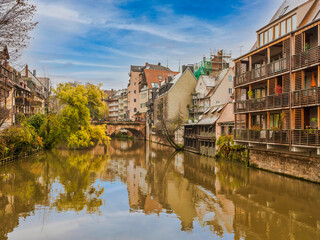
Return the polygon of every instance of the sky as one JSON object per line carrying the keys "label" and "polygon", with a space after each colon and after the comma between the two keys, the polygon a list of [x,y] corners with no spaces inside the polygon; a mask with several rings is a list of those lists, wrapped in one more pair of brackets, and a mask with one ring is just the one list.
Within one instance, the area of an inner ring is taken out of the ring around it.
{"label": "sky", "polygon": [[119,89],[127,87],[129,77],[130,65],[143,65],[147,62],[151,64],[161,63],[173,70],[179,70],[179,64],[193,64],[201,61],[204,56],[209,57],[211,50],[222,49],[232,52],[232,57],[240,56],[240,46],[242,46],[242,53],[248,52],[256,40],[256,30],[268,23],[277,9],[281,4],[283,0],[169,0],[62,0],[32,0],[37,7],[37,12],[35,18],[39,23],[37,27],[32,33],[32,37],[29,47],[24,52],[23,61],[29,65],[29,69],[37,69],[37,76],[50,77],[54,86],[60,82],[78,81],[83,83],[88,82],[96,84],[101,83],[104,89]]}

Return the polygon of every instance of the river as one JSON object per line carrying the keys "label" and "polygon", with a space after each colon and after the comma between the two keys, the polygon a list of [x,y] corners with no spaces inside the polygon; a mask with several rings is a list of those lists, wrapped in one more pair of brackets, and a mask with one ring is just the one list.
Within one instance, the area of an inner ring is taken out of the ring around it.
{"label": "river", "polygon": [[0,239],[114,239],[158,239],[162,240],[171,239],[248,239],[256,240],[261,239],[320,240],[320,185],[281,176],[254,169],[249,169],[239,164],[221,161],[185,152],[175,154],[171,148],[141,141],[112,141],[109,147],[98,146],[90,151],[77,151],[53,150],[1,167],[0,174]]}

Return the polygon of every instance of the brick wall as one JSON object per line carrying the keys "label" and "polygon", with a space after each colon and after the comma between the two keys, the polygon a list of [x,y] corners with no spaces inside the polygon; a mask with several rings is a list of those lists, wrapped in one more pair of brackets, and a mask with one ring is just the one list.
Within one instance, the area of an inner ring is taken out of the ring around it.
{"label": "brick wall", "polygon": [[274,172],[288,175],[300,178],[311,181],[320,183],[320,158],[311,158],[303,156],[300,156],[288,153],[273,152],[264,150],[258,150],[250,149],[250,164],[255,166],[259,168]]}

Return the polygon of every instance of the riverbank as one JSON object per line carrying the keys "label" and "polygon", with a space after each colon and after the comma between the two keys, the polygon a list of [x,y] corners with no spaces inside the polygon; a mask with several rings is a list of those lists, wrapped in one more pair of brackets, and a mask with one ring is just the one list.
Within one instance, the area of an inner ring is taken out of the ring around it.
{"label": "riverbank", "polygon": [[[269,150],[257,149],[250,148],[243,150],[248,152],[244,154],[235,153],[237,154],[232,154],[230,161],[235,161],[243,163],[247,167],[258,169],[276,174],[285,176],[318,184],[320,184],[320,158],[310,157],[295,154],[283,152],[277,152],[273,150]],[[201,151],[200,153],[186,149],[184,151],[196,154],[200,156],[206,156],[210,158],[215,159],[211,154],[205,154],[206,152],[209,153],[209,151]],[[151,139],[148,142],[160,144],[166,146],[171,147],[170,145],[162,142],[156,142]]]}

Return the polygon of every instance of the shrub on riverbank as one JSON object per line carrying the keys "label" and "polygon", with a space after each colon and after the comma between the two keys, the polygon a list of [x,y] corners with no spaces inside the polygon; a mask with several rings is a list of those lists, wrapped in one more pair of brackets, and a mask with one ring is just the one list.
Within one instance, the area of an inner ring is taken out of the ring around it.
{"label": "shrub on riverbank", "polygon": [[29,153],[35,150],[40,150],[43,146],[42,138],[38,135],[34,127],[30,125],[23,123],[23,124],[15,126],[8,128],[1,132],[0,151],[1,157],[5,157],[9,156],[18,155],[22,153]]}
{"label": "shrub on riverbank", "polygon": [[100,120],[106,117],[107,110],[105,105],[102,101],[103,94],[99,86],[95,86],[91,84],[84,85],[67,83],[65,84],[59,84],[55,93],[59,103],[59,111],[48,114],[36,114],[28,118],[23,115],[20,116],[17,125],[7,128],[0,133],[0,156],[1,158],[13,155],[18,155],[22,153],[26,153],[43,148],[50,149],[60,144],[66,145],[71,148],[78,149],[88,148],[93,146],[98,143],[103,143],[108,144],[110,139],[106,134],[106,130],[104,125],[98,126],[94,126],[90,124],[90,119],[94,118]]}
{"label": "shrub on riverbank", "polygon": [[247,163],[248,157],[248,153],[247,149],[243,146],[241,145],[237,145],[234,143],[233,136],[229,135],[222,135],[217,141],[218,150],[216,156],[218,158],[220,158],[232,161],[239,161]]}

